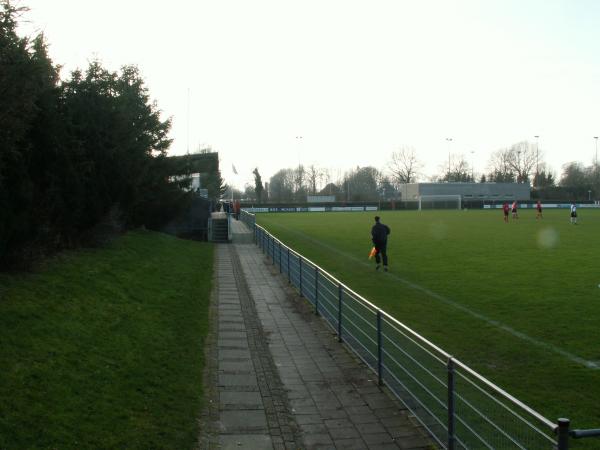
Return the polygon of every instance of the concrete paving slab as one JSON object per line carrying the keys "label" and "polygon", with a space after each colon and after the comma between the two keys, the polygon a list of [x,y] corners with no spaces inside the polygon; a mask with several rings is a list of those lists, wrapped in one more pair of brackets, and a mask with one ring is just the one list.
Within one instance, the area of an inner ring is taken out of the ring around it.
{"label": "concrete paving slab", "polygon": [[241,386],[255,386],[258,384],[256,376],[252,375],[242,374],[232,374],[220,372],[218,376],[218,387]]}
{"label": "concrete paving slab", "polygon": [[252,432],[260,432],[262,433],[267,431],[267,419],[263,410],[222,410],[220,413],[220,418],[221,432],[225,434],[238,433],[240,434]]}
{"label": "concrete paving slab", "polygon": [[219,448],[223,450],[252,449],[251,450],[273,448],[272,440],[270,435],[262,434],[222,434],[219,438]]}

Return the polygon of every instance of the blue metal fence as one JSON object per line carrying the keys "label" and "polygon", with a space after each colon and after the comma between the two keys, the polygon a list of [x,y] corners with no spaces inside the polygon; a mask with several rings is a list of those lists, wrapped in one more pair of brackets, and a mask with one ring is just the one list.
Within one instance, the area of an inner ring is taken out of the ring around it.
{"label": "blue metal fence", "polygon": [[380,384],[384,384],[401,400],[427,431],[438,446],[445,449],[506,449],[567,450],[569,437],[587,437],[586,433],[599,430],[569,430],[569,420],[560,418],[555,424],[521,402],[353,291],[326,271],[284,244],[255,222],[254,216],[244,212],[241,219],[254,229],[254,241],[303,296],[313,305],[314,309],[336,333],[340,342],[344,342],[363,362],[377,374]]}

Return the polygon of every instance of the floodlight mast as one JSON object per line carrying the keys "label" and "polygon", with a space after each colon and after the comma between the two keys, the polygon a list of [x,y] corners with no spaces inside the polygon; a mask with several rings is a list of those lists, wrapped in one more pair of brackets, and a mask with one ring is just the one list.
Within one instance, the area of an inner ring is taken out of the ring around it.
{"label": "floodlight mast", "polygon": [[453,139],[451,138],[446,138],[446,140],[448,143],[448,154],[449,152],[448,161],[448,177],[447,182],[450,182],[451,164],[451,153],[450,148],[451,150],[451,145],[450,145]]}
{"label": "floodlight mast", "polygon": [[475,182],[474,175],[474,155],[475,151],[472,150],[471,152],[472,158],[472,178],[471,182]]}
{"label": "floodlight mast", "polygon": [[536,176],[539,172],[539,135],[535,135],[534,137],[536,138]]}
{"label": "floodlight mast", "polygon": [[597,168],[598,164],[598,136],[594,136],[595,142],[595,165]]}

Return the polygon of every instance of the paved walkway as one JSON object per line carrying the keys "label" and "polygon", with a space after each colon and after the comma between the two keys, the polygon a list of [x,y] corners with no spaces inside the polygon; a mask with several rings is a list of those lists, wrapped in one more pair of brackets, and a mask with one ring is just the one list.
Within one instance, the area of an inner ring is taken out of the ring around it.
{"label": "paved walkway", "polygon": [[[202,419],[203,434],[200,439],[200,448],[305,449],[420,449],[433,448],[422,432],[409,418],[405,409],[376,384],[376,377],[338,341],[321,319],[313,314],[311,308],[288,287],[287,280],[274,270],[257,247],[249,243],[216,246],[216,270],[213,315],[218,324],[209,342],[206,398],[211,406]],[[239,222],[234,221],[236,227],[247,233]],[[234,233],[234,242],[247,242],[246,237],[236,240]]]}

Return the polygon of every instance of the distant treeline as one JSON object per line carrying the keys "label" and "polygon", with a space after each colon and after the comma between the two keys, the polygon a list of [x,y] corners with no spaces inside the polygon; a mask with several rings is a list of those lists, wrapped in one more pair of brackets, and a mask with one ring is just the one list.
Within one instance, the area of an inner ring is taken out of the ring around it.
{"label": "distant treeline", "polygon": [[123,67],[118,73],[105,70],[99,62],[92,62],[85,71],[74,71],[66,81],[59,78],[59,68],[49,59],[43,35],[31,39],[18,36],[16,30],[18,17],[23,10],[1,1],[0,33],[0,268],[30,259],[33,254],[75,245],[100,225],[110,220],[126,227],[144,225],[152,228],[161,226],[187,202],[188,194],[180,188],[186,181],[175,182],[170,180],[166,151],[171,142],[167,135],[171,120],[162,121],[157,106],[150,101],[148,91],[136,67]]}

